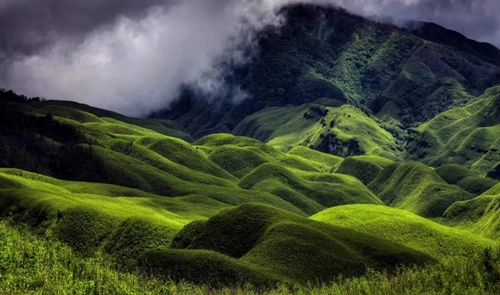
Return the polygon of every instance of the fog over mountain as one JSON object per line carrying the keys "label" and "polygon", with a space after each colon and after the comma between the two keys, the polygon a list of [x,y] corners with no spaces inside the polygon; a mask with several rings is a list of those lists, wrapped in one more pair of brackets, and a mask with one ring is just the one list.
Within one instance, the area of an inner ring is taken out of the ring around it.
{"label": "fog over mountain", "polygon": [[267,26],[279,26],[282,21],[276,12],[284,5],[296,2],[337,5],[357,14],[402,25],[405,19],[431,21],[460,32],[471,38],[500,45],[500,2],[493,0],[468,1],[464,0],[234,0],[51,0],[44,1],[30,0],[0,0],[0,87],[13,89],[26,95],[75,100],[137,116],[145,115],[154,110],[167,106],[169,102],[176,98],[180,87],[185,84],[197,84],[200,90],[209,93],[230,92],[236,101],[245,98],[245,94],[238,89],[230,89],[221,82],[222,69],[214,66],[222,59],[231,63],[245,63],[255,51],[255,33]]}

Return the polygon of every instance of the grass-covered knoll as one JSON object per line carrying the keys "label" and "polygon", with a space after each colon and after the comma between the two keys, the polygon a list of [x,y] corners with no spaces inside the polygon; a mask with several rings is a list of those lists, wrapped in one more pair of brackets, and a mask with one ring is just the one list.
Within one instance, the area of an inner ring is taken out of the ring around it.
{"label": "grass-covered knoll", "polygon": [[376,178],[383,169],[394,162],[385,158],[380,157],[376,156],[353,156],[345,158],[335,171],[335,173],[346,174],[355,177],[360,180],[367,186],[372,180]]}
{"label": "grass-covered knoll", "polygon": [[[401,264],[419,264],[432,261],[428,256],[404,246],[348,229],[316,222],[294,214],[271,207],[255,204],[247,204],[232,209],[224,210],[209,219],[203,224],[186,225],[192,229],[180,231],[178,239],[184,242],[176,244],[184,246],[184,250],[161,249],[151,252],[143,257],[143,264],[169,275],[178,273],[191,274],[189,280],[212,280],[211,267],[201,269],[195,264],[188,262],[196,258],[200,261],[218,261],[213,263],[216,273],[232,273],[239,269],[244,276],[248,276],[248,269],[258,271],[262,274],[273,274],[274,278],[284,282],[307,283],[314,283],[332,280],[341,273],[345,276],[362,275],[369,266],[377,269],[392,268]],[[176,268],[169,268],[158,261],[168,262]],[[246,266],[245,271],[241,266]],[[216,252],[200,251],[208,250]]]}
{"label": "grass-covered knoll", "polygon": [[463,166],[456,164],[445,164],[441,166],[436,168],[435,171],[440,177],[448,183],[451,184],[456,184],[460,182],[462,180],[467,177],[473,176],[474,174],[467,168]]}
{"label": "grass-covered knoll", "polygon": [[306,172],[302,172],[274,164],[263,164],[244,177],[239,184],[241,188],[267,192],[278,196],[301,209],[308,214],[312,214],[329,207],[345,204],[360,203],[377,204],[381,204],[381,201],[357,179],[348,175]]}
{"label": "grass-covered knoll", "polygon": [[366,205],[347,205],[328,209],[317,214],[311,217],[311,219],[373,235],[393,242],[398,243],[427,254],[437,259],[453,256],[471,257],[482,252],[487,248],[496,246],[496,242],[492,240],[481,237],[466,231],[445,226],[429,220],[409,212],[399,209],[382,206]]}
{"label": "grass-covered knoll", "polygon": [[325,170],[322,170],[322,172],[330,172],[338,166],[343,160],[343,158],[325,153],[321,152],[302,146],[297,146],[288,151],[288,154],[295,155],[320,164],[323,165]]}
{"label": "grass-covered knoll", "polygon": [[425,217],[440,217],[450,205],[457,201],[472,199],[475,196],[457,186],[446,183],[434,170],[423,164],[416,162],[403,162],[392,164],[386,167],[368,186],[385,204],[412,212]]}
{"label": "grass-covered knoll", "polygon": [[461,164],[480,176],[485,176],[496,167],[500,159],[500,143],[498,135],[500,131],[500,123],[498,119],[500,114],[500,87],[495,87],[488,90],[473,102],[465,106],[452,109],[439,115],[417,128],[409,145],[408,151],[411,158],[418,159],[424,163],[434,166],[450,163]]}
{"label": "grass-covered knoll", "polygon": [[461,166],[457,164],[445,164],[435,169],[435,172],[445,181],[450,184],[455,184],[467,191],[475,195],[479,195],[487,191],[496,185],[499,181],[486,177],[480,177],[476,175],[471,171],[465,167]]}
{"label": "grass-covered knoll", "polygon": [[343,157],[354,155],[361,155],[366,154],[383,156],[392,159],[397,159],[400,153],[397,147],[396,140],[389,132],[384,129],[375,121],[358,109],[352,106],[346,105],[337,108],[324,106],[319,104],[307,104],[299,106],[265,109],[246,118],[233,129],[235,134],[254,137],[282,150],[288,151],[297,146],[306,146],[316,150]]}

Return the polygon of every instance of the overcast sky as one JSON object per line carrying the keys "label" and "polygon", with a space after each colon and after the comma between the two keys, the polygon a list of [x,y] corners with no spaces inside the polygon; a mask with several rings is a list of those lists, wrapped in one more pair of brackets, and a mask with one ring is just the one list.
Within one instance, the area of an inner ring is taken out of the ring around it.
{"label": "overcast sky", "polygon": [[229,89],[220,81],[221,71],[213,67],[215,61],[223,56],[235,63],[244,63],[248,57],[241,52],[242,47],[253,46],[253,33],[268,25],[279,25],[281,21],[273,12],[282,5],[293,2],[329,3],[339,5],[354,13],[369,16],[382,15],[400,19],[432,21],[461,32],[471,38],[500,45],[500,1],[495,0],[257,0],[31,0],[0,0],[0,87],[11,89],[30,96],[44,96],[48,98],[74,100],[132,115],[141,116],[165,106],[177,96],[180,85],[187,83],[198,83],[202,90],[209,92],[230,91],[236,101],[246,97],[239,89]]}

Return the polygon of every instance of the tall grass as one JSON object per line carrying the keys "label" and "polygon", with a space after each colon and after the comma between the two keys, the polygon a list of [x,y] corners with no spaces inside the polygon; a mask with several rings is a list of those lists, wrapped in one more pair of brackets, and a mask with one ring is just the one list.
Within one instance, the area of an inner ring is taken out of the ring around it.
{"label": "tall grass", "polygon": [[449,258],[438,264],[430,264],[424,267],[399,268],[394,273],[369,271],[364,277],[345,279],[340,277],[330,284],[316,285],[281,285],[271,290],[258,290],[249,286],[221,289],[213,289],[207,286],[194,285],[187,283],[179,283],[146,276],[138,272],[126,273],[117,271],[105,257],[99,255],[91,258],[81,258],[66,245],[33,235],[27,229],[11,226],[8,221],[0,221],[0,294],[277,294],[414,294],[500,294],[500,250],[488,250],[470,258]]}

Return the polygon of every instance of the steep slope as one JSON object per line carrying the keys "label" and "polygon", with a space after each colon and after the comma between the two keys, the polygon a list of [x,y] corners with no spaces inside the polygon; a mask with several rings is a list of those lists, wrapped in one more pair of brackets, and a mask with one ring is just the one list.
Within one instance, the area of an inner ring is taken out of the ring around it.
{"label": "steep slope", "polygon": [[475,196],[456,186],[450,185],[442,179],[430,168],[422,164],[415,162],[404,162],[402,163],[395,163],[385,168],[368,186],[384,203],[390,206],[406,210],[413,213],[426,217],[441,217],[447,208],[456,201],[461,201],[471,199]]}
{"label": "steep slope", "polygon": [[231,97],[219,97],[220,104],[217,108],[211,107],[193,91],[186,90],[177,104],[172,105],[172,111],[157,115],[177,120],[196,137],[212,133],[230,131],[247,116],[266,108],[299,105],[325,98],[335,100],[337,104],[349,103],[359,107],[366,105],[381,118],[402,122],[405,127],[425,121],[448,109],[468,102],[488,88],[500,84],[499,52],[490,46],[470,41],[462,42],[455,38],[458,33],[424,26],[420,36],[394,26],[372,22],[337,9],[312,5],[292,5],[281,10],[286,22],[279,30],[272,29],[259,33],[259,55],[246,67],[229,69],[228,80],[230,86],[238,87],[250,94],[250,98],[237,105],[230,103]]}
{"label": "steep slope", "polygon": [[439,166],[446,163],[456,163],[464,166],[480,176],[484,176],[493,171],[500,161],[500,140],[498,136],[500,132],[500,86],[488,90],[475,101],[463,107],[455,108],[443,113],[426,123],[416,128],[408,145],[409,157],[433,166]]}

